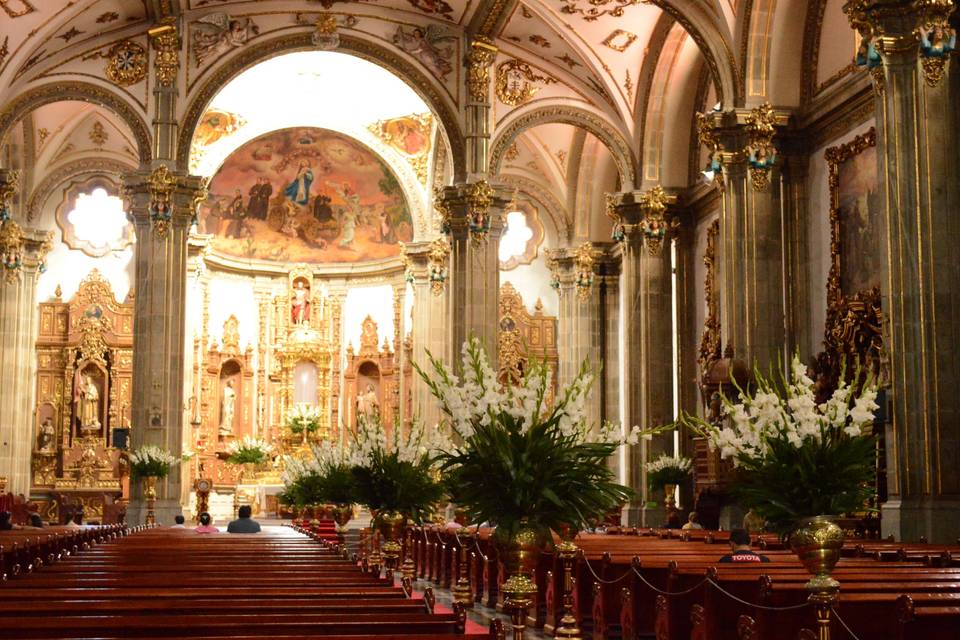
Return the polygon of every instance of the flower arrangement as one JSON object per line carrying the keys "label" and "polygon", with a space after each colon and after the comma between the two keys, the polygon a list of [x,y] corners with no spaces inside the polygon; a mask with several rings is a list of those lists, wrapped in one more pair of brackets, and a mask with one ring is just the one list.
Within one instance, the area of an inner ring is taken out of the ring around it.
{"label": "flower arrangement", "polygon": [[683,483],[691,475],[692,461],[688,458],[680,456],[676,457],[668,456],[664,454],[655,460],[645,464],[649,486],[653,490],[661,490],[667,485],[675,485]]}
{"label": "flower arrangement", "polygon": [[868,429],[875,419],[877,390],[872,377],[857,370],[850,384],[841,373],[841,384],[827,401],[819,404],[815,400],[814,382],[807,374],[805,367],[796,355],[792,361],[790,379],[770,380],[756,374],[756,392],[740,391],[738,404],[723,398],[725,416],[730,420],[727,426],[717,427],[690,415],[680,419],[707,440],[710,447],[720,450],[722,458],[732,460],[736,471],[734,494],[744,505],[753,509],[774,530],[787,534],[798,520],[821,515],[837,515],[861,509],[873,495],[876,470],[875,439]]}
{"label": "flower arrangement", "polygon": [[288,414],[286,422],[287,428],[294,434],[298,434],[305,433],[312,434],[319,430],[321,423],[321,412],[319,407],[305,403],[296,403]]}
{"label": "flower arrangement", "polygon": [[408,434],[403,434],[399,424],[395,424],[391,435],[387,436],[378,417],[368,418],[361,416],[354,434],[353,448],[349,454],[356,501],[366,506],[372,511],[401,513],[418,523],[427,520],[435,505],[442,497],[441,485],[435,480],[434,457],[438,443],[424,432],[422,425],[414,425]]}
{"label": "flower arrangement", "polygon": [[245,464],[257,465],[267,461],[272,451],[272,446],[263,440],[246,435],[243,439],[231,442],[227,449],[228,456],[227,463],[234,464],[240,465]]}
{"label": "flower arrangement", "polygon": [[463,345],[459,377],[428,352],[432,375],[413,364],[440,404],[445,418],[442,426],[450,430],[461,444],[443,448],[437,457],[451,501],[462,507],[471,522],[497,522],[495,536],[500,544],[509,541],[523,527],[533,527],[544,541],[551,531],[581,530],[630,499],[630,489],[617,483],[606,462],[621,443],[636,443],[639,438],[671,427],[664,427],[643,433],[636,427],[624,436],[618,426],[608,424],[594,431],[586,421],[584,403],[594,379],[585,362],[575,379],[551,402],[553,385],[549,368],[544,361],[531,361],[519,383],[501,387],[478,340],[474,337]]}
{"label": "flower arrangement", "polygon": [[153,445],[144,445],[133,452],[128,456],[132,477],[153,477],[162,478],[168,475],[172,467],[176,466],[181,461],[168,451]]}

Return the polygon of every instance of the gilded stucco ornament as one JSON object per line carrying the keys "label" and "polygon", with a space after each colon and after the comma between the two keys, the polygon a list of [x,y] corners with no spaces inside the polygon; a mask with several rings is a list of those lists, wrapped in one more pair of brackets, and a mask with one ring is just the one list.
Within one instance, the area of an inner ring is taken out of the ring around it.
{"label": "gilded stucco ornament", "polygon": [[914,33],[918,37],[920,44],[920,56],[921,66],[927,86],[936,87],[942,80],[946,64],[956,47],[956,31],[950,24],[950,16],[953,10],[953,3],[948,0],[925,0],[917,3],[921,16],[919,24]]}
{"label": "gilded stucco ornament", "polygon": [[174,19],[165,19],[163,24],[149,30],[149,35],[156,54],[154,64],[158,83],[164,87],[171,87],[175,83],[180,64],[180,38]]}
{"label": "gilded stucco ornament", "polygon": [[166,165],[160,165],[149,175],[148,182],[150,195],[149,212],[153,230],[159,238],[164,239],[168,233],[173,213],[172,194],[176,186],[176,178]]}
{"label": "gilded stucco ornament", "polygon": [[6,174],[4,181],[0,182],[0,260],[3,266],[4,278],[7,283],[13,283],[17,281],[22,267],[24,252],[24,240],[20,225],[13,221],[10,205],[13,197],[20,188],[20,171],[11,171]]}
{"label": "gilded stucco ornament", "polygon": [[556,250],[548,249],[546,252],[546,265],[550,273],[550,277],[549,286],[556,291],[558,295],[561,295],[560,261],[563,251],[561,248]]}
{"label": "gilded stucco ornament", "polygon": [[446,200],[443,186],[437,186],[433,192],[433,206],[438,215],[440,232],[446,234],[450,234],[450,219],[451,213],[450,208]]}
{"label": "gilded stucco ornament", "polygon": [[705,170],[711,174],[713,178],[712,182],[722,192],[725,187],[721,159],[722,146],[715,130],[713,117],[708,113],[696,113],[697,129],[697,138],[701,146],[708,150],[708,158]]}
{"label": "gilded stucco ornament", "polygon": [[493,202],[494,190],[485,179],[465,186],[465,197],[469,222],[469,232],[471,240],[475,245],[482,244],[487,238],[491,224],[490,215],[490,208]]}
{"label": "gilded stucco ornament", "polygon": [[114,45],[105,55],[107,62],[105,72],[108,79],[115,84],[125,87],[139,83],[146,77],[147,69],[147,53],[143,46],[129,40],[125,40]]}
{"label": "gilded stucco ornament", "polygon": [[585,301],[589,300],[591,291],[594,281],[594,271],[595,257],[592,243],[588,241],[580,245],[574,252],[575,281],[578,297],[581,301]]}
{"label": "gilded stucco ornament", "polygon": [[754,190],[763,191],[769,187],[769,174],[776,160],[776,149],[773,143],[775,128],[776,116],[772,107],[769,103],[765,103],[753,109],[746,119],[747,144],[744,150],[749,162],[751,180]]}
{"label": "gilded stucco ornament", "polygon": [[703,258],[703,264],[705,269],[704,282],[704,294],[706,310],[706,316],[697,359],[701,374],[706,376],[711,364],[722,357],[718,293],[716,283],[717,240],[719,235],[719,219],[713,221],[708,229],[706,240],[706,246]]}
{"label": "gilded stucco ornament", "polygon": [[441,237],[434,240],[430,243],[427,255],[427,270],[432,294],[438,296],[442,294],[444,290],[445,283],[448,277],[448,258],[451,252],[451,248],[449,243],[446,239]]}
{"label": "gilded stucco ornament", "polygon": [[498,50],[488,38],[478,36],[471,41],[467,57],[468,76],[467,81],[470,98],[477,102],[487,102],[490,82],[490,68],[496,57]]}
{"label": "gilded stucco ornament", "polygon": [[651,255],[658,256],[662,253],[662,249],[667,236],[680,225],[677,219],[666,215],[668,205],[672,199],[659,185],[641,194],[638,201],[642,214],[640,229],[643,235],[645,244]]}
{"label": "gilded stucco ornament", "polygon": [[539,90],[535,83],[542,83],[546,85],[552,84],[557,81],[549,76],[537,74],[530,65],[525,62],[515,59],[511,59],[497,65],[495,91],[498,98],[503,104],[510,106],[519,106],[529,101]]}

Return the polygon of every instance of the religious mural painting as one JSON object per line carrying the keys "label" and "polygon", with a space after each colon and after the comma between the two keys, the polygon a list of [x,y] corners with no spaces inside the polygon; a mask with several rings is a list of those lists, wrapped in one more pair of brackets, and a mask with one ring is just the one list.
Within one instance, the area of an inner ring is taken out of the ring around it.
{"label": "religious mural painting", "polygon": [[354,262],[382,259],[400,255],[400,242],[410,242],[413,237],[412,219],[399,183],[385,163],[366,147],[348,136],[319,128],[301,127],[274,131],[247,142],[229,156],[211,181],[208,198],[200,207],[200,232],[213,235],[212,248],[223,255],[241,259],[307,263]]}

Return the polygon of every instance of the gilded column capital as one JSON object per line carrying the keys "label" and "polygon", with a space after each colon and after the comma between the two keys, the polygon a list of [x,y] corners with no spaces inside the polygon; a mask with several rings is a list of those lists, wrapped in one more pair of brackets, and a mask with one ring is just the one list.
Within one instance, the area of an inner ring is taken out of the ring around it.
{"label": "gilded column capital", "polygon": [[470,99],[475,102],[485,103],[489,101],[490,83],[490,68],[496,57],[498,49],[489,38],[482,36],[476,36],[470,42],[466,58],[467,74],[467,86]]}
{"label": "gilded column capital", "polygon": [[166,164],[160,164],[151,171],[138,171],[123,175],[123,193],[129,213],[136,225],[141,228],[149,226],[159,239],[165,239],[171,227],[185,230],[194,222],[197,208],[206,196],[207,190],[207,179],[172,171]]}
{"label": "gilded column capital", "polygon": [[607,214],[614,223],[613,238],[626,244],[642,243],[653,256],[661,255],[663,245],[667,238],[673,234],[679,225],[677,218],[668,211],[678,202],[676,196],[668,194],[658,185],[646,191],[621,192],[607,195]]}
{"label": "gilded column capital", "polygon": [[402,253],[405,269],[406,280],[414,284],[429,284],[431,291],[437,297],[444,292],[449,273],[448,265],[451,248],[448,240],[443,236],[427,242],[407,243],[403,245]]}
{"label": "gilded column capital", "polygon": [[725,112],[715,111],[697,114],[698,140],[710,153],[706,170],[713,173],[716,185],[723,191],[728,181],[724,178],[724,172],[729,172],[739,165],[749,167],[751,182],[755,190],[762,191],[768,189],[770,173],[780,155],[774,141],[778,129],[789,124],[790,112],[775,109],[767,102],[754,107],[731,110]]}
{"label": "gilded column capital", "polygon": [[565,290],[575,288],[579,300],[584,301],[589,300],[595,280],[595,265],[598,255],[592,243],[588,241],[574,247],[547,250],[546,255],[548,268],[551,273],[551,280],[550,285],[562,296]]}
{"label": "gilded column capital", "polygon": [[893,0],[850,0],[842,7],[852,27],[861,34],[861,44],[856,57],[856,65],[868,68],[873,76],[877,93],[882,96],[885,92],[885,83],[882,62],[908,64],[919,57],[927,86],[936,87],[942,79],[947,60],[956,47],[956,32],[949,21],[956,8],[954,0],[916,0],[912,2]]}
{"label": "gilded column capital", "polygon": [[454,237],[463,237],[467,235],[476,246],[484,243],[491,234],[497,239],[505,226],[504,214],[510,199],[510,191],[504,187],[492,184],[485,180],[474,181],[435,189],[434,195],[434,206],[441,218],[441,232]]}

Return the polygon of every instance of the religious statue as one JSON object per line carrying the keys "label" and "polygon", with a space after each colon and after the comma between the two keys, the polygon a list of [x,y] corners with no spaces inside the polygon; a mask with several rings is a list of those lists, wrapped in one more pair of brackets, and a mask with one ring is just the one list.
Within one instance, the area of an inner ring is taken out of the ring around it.
{"label": "religious statue", "polygon": [[37,448],[38,452],[45,453],[53,452],[55,448],[55,428],[53,424],[52,418],[48,416],[43,421],[39,429]]}
{"label": "religious statue", "polygon": [[90,374],[82,375],[82,380],[77,387],[75,395],[76,410],[80,427],[82,432],[98,430],[102,425],[99,420],[99,407],[100,393]]}
{"label": "religious statue", "polygon": [[311,304],[309,298],[309,290],[302,279],[297,279],[294,284],[293,291],[293,298],[291,308],[291,321],[293,325],[304,325],[309,323],[310,317]]}
{"label": "religious statue", "polygon": [[234,391],[232,381],[227,381],[223,389],[221,403],[221,422],[219,428],[219,435],[225,436],[233,434],[233,427],[235,410],[236,392]]}
{"label": "religious statue", "polygon": [[366,389],[363,393],[359,394],[356,403],[357,418],[363,417],[369,419],[374,418],[379,415],[380,409],[376,391],[372,384],[368,384]]}

